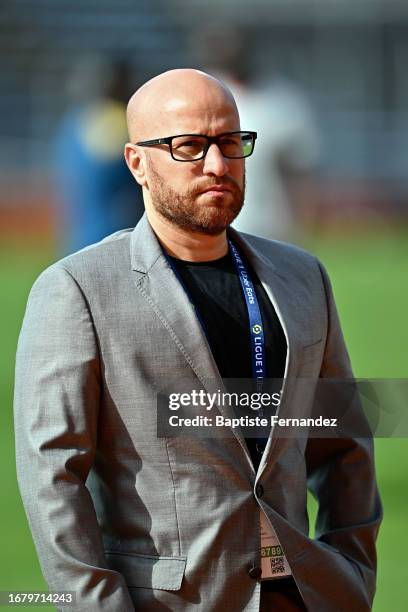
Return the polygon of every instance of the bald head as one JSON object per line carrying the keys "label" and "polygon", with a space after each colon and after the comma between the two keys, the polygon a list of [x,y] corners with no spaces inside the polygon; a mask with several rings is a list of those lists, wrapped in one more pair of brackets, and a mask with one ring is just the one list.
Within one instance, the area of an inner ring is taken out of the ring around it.
{"label": "bald head", "polygon": [[[136,181],[142,186],[146,212],[150,223],[159,236],[165,226],[167,231],[183,232],[190,237],[196,234],[207,236],[223,235],[223,249],[225,245],[225,230],[239,212],[243,204],[245,183],[245,166],[243,156],[233,157],[224,155],[218,143],[209,144],[202,157],[179,160],[174,155],[174,145],[179,156],[199,149],[203,141],[193,135],[205,135],[213,139],[219,136],[229,145],[238,144],[239,136],[231,136],[240,130],[239,116],[234,99],[229,89],[214,77],[195,69],[178,69],[166,72],[150,80],[134,93],[128,104],[127,117],[130,142],[126,143],[124,153],[127,164]],[[157,143],[157,138],[182,137],[175,140]],[[139,141],[152,141],[138,145]]]}
{"label": "bald head", "polygon": [[[153,78],[147,82],[135,92],[128,103],[127,112],[127,122],[130,141],[134,143],[141,140],[161,137],[177,133],[178,124],[183,134],[183,121],[188,115],[193,127],[195,118],[210,118],[222,108],[228,113],[236,116],[237,124],[239,130],[239,120],[238,111],[232,94],[225,84],[204,72],[193,69],[175,69],[163,73]],[[169,132],[170,125],[173,130]]]}

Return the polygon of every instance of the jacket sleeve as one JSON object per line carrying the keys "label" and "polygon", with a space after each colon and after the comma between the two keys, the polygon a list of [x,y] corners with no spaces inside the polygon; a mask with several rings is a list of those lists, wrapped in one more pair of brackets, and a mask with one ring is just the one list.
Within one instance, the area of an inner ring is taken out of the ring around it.
{"label": "jacket sleeve", "polygon": [[100,363],[94,327],[86,300],[79,286],[67,270],[60,265],[53,265],[38,278],[31,291],[18,343],[15,376],[14,409],[17,475],[21,494],[45,579],[51,591],[74,591],[75,603],[63,606],[63,610],[95,612],[124,612],[134,610],[130,595],[122,575],[109,569],[105,559],[101,534],[92,500],[85,483],[95,457],[100,389]]}
{"label": "jacket sleeve", "polygon": [[[357,607],[350,592],[350,610],[370,610],[375,591],[376,563],[375,543],[382,516],[382,509],[375,476],[373,442],[369,436],[364,438],[350,437],[328,438],[310,438],[306,448],[306,458],[309,488],[318,501],[318,513],[316,525],[316,540],[323,547],[327,546],[339,553],[353,565],[362,583],[361,593],[362,599]],[[329,279],[326,271],[320,263],[320,268],[326,295],[328,315],[328,330],[326,344],[320,377],[350,381],[353,377],[352,369],[342,333]]]}

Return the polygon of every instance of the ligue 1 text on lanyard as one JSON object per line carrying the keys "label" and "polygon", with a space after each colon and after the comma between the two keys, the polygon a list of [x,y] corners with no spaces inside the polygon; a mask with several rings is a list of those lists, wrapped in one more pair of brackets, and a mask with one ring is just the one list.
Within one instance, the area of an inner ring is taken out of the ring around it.
{"label": "ligue 1 text on lanyard", "polygon": [[228,240],[229,246],[242,289],[247,307],[249,322],[251,345],[252,373],[257,385],[258,390],[262,389],[263,381],[266,376],[265,341],[262,318],[254,286],[249,273],[238,251],[232,242]]}

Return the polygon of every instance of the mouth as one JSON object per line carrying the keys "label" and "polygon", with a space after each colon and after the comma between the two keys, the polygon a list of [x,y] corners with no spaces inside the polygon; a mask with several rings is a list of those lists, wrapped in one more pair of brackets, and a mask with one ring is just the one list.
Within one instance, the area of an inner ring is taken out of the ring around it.
{"label": "mouth", "polygon": [[226,186],[222,185],[214,185],[207,188],[200,193],[205,193],[209,194],[216,193],[221,194],[226,193],[230,193],[232,192],[230,188]]}

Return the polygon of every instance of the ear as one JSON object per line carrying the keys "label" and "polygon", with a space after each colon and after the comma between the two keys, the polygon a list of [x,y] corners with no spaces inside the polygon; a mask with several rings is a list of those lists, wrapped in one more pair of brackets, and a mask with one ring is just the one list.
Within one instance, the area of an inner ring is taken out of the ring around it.
{"label": "ear", "polygon": [[134,177],[137,182],[143,187],[147,186],[147,183],[145,169],[145,160],[143,155],[139,148],[135,145],[131,143],[126,143],[125,145],[124,154],[125,160],[130,171]]}

